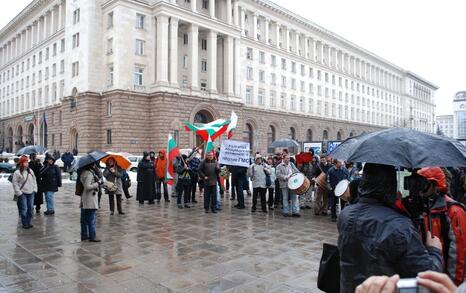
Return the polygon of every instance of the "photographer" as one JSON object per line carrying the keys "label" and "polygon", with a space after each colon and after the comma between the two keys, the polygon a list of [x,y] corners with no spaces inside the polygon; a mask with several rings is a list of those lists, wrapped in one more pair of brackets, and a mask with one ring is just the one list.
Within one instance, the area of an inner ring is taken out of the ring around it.
{"label": "photographer", "polygon": [[422,190],[419,194],[422,198],[428,201],[427,209],[431,210],[424,213],[424,219],[425,229],[432,232],[433,235],[440,238],[442,243],[444,262],[444,272],[458,285],[464,281],[465,272],[466,237],[464,233],[466,230],[466,212],[465,207],[445,194],[448,190],[445,174],[440,167],[428,167],[418,170],[417,174],[421,176]]}
{"label": "photographer", "polygon": [[88,240],[91,242],[100,242],[100,240],[96,239],[96,212],[99,207],[98,198],[98,194],[99,186],[103,184],[103,181],[95,174],[91,165],[90,165],[80,170],[79,179],[83,185],[82,191],[80,207],[81,207],[81,240],[84,241]]}
{"label": "photographer", "polygon": [[414,277],[420,272],[429,270],[440,271],[442,267],[441,246],[440,240],[436,237],[427,237],[426,246],[424,246],[412,220],[399,212],[394,207],[397,191],[396,171],[394,167],[385,165],[367,163],[364,168],[364,172],[359,187],[359,199],[357,203],[350,205],[342,211],[338,220],[338,229],[339,233],[338,244],[340,255],[340,286],[341,292],[354,292],[355,288],[367,278],[376,275],[388,275],[399,274],[401,278]]}

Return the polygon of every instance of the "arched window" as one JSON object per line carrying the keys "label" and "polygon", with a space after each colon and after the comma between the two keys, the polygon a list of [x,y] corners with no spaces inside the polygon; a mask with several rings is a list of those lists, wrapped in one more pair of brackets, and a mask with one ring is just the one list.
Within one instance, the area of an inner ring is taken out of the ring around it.
{"label": "arched window", "polygon": [[8,147],[7,152],[13,152],[13,129],[10,127],[7,132],[7,142],[8,140],[7,145]]}
{"label": "arched window", "polygon": [[250,151],[253,152],[254,148],[254,131],[252,126],[250,123],[246,123],[245,131],[243,133],[243,139],[244,141],[249,143],[250,145]]}
{"label": "arched window", "polygon": [[290,127],[290,138],[294,140],[296,140],[296,131],[294,127]]}
{"label": "arched window", "polygon": [[[202,111],[197,112],[194,117],[194,123],[201,123],[203,124],[208,123],[213,121],[213,116],[209,111],[205,110],[200,110]],[[202,144],[203,142],[202,138],[198,135],[196,135],[196,139],[195,140],[196,146],[198,146]]]}
{"label": "arched window", "polygon": [[23,135],[23,130],[21,124],[17,129],[16,136],[15,140],[16,148],[17,151],[24,146]]}
{"label": "arched window", "polygon": [[70,132],[70,149],[73,150],[78,150],[78,140],[79,136],[77,131],[74,127]]}
{"label": "arched window", "polygon": [[28,136],[27,138],[28,144],[33,145],[34,145],[34,125],[32,124],[31,123],[28,127]]}
{"label": "arched window", "polygon": [[268,145],[272,144],[276,139],[276,131],[274,126],[272,125],[269,126],[269,132],[268,130],[267,136],[268,140],[267,141]]}
{"label": "arched window", "polygon": [[324,141],[328,140],[328,131],[327,130],[323,130],[322,138]]}
{"label": "arched window", "polygon": [[341,132],[339,130],[337,133],[337,140],[341,140],[342,138]]}
{"label": "arched window", "polygon": [[313,139],[313,133],[311,129],[308,129],[307,132],[306,137],[307,141],[312,141]]}
{"label": "arched window", "polygon": [[355,136],[354,135],[353,131],[351,131],[349,136],[351,137]]}

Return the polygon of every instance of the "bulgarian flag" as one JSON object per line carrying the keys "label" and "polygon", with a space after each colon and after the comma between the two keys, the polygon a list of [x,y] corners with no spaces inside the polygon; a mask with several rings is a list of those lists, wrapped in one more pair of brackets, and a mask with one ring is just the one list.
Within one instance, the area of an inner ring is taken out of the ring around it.
{"label": "bulgarian flag", "polygon": [[180,152],[175,140],[173,138],[171,134],[170,133],[168,137],[167,148],[167,162],[166,175],[165,177],[168,184],[173,185],[174,183],[174,175],[175,173],[173,165],[173,161],[174,161],[176,157],[180,156]]}
{"label": "bulgarian flag", "polygon": [[207,141],[205,145],[204,151],[204,155],[208,155],[206,154],[213,151],[215,147],[213,142],[210,136],[209,136]]}
{"label": "bulgarian flag", "polygon": [[231,121],[223,119],[219,119],[212,122],[205,124],[192,124],[186,121],[183,122],[187,131],[194,131],[198,135],[206,142],[210,137],[213,141],[214,140],[226,131]]}
{"label": "bulgarian flag", "polygon": [[238,117],[233,110],[231,114],[230,122],[227,128],[228,139],[232,139],[231,138],[233,135],[233,130],[235,130],[237,125]]}

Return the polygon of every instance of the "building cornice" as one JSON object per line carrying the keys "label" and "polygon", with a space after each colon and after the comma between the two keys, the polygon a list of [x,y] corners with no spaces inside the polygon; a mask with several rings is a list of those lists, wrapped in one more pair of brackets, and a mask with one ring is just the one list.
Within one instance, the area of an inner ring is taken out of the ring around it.
{"label": "building cornice", "polygon": [[438,90],[439,88],[438,86],[414,73],[410,71],[407,71],[406,73],[408,77],[412,78],[426,86],[431,88],[435,90]]}

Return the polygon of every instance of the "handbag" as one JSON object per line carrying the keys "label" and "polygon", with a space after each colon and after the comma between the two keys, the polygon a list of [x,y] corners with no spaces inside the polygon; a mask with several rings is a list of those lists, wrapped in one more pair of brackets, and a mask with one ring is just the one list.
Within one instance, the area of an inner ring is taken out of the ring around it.
{"label": "handbag", "polygon": [[115,193],[118,189],[117,185],[113,182],[109,181],[105,181],[103,185],[104,189],[109,193]]}
{"label": "handbag", "polygon": [[317,287],[321,290],[328,293],[338,293],[340,290],[340,263],[339,252],[338,247],[324,242],[323,247],[322,256],[320,262],[319,268],[318,275]]}

